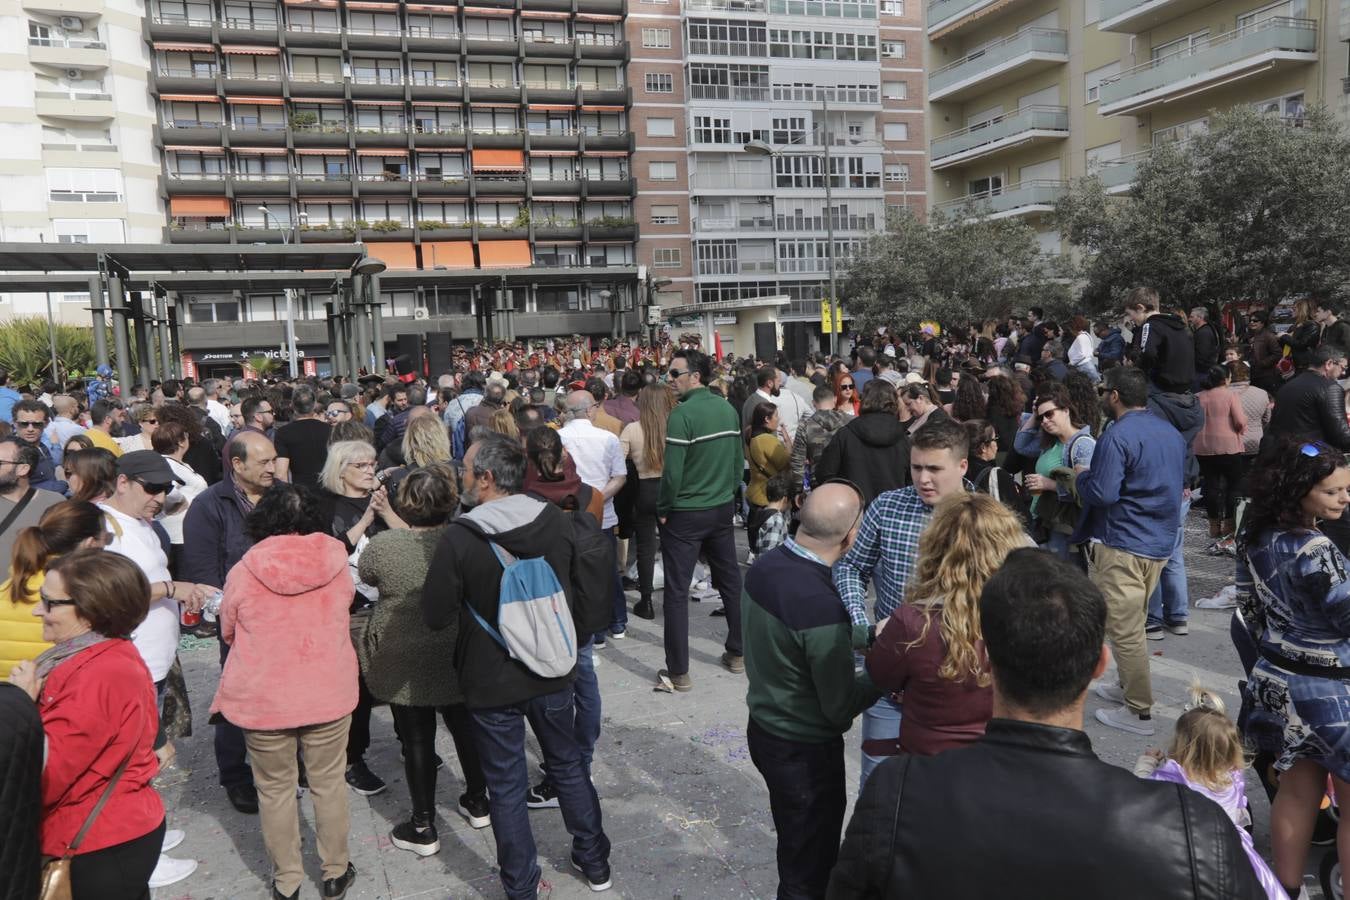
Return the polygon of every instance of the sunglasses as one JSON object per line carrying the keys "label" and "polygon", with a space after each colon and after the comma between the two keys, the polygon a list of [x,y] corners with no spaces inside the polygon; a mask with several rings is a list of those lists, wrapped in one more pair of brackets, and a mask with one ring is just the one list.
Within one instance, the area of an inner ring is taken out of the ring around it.
{"label": "sunglasses", "polygon": [[46,422],[42,421],[20,421],[15,424],[16,428],[24,429],[25,428],[42,428]]}
{"label": "sunglasses", "polygon": [[325,412],[325,417],[330,418],[336,418],[341,415],[344,411],[336,410],[330,410]]}
{"label": "sunglasses", "polygon": [[855,388],[855,384],[849,383],[847,384],[841,384],[840,387],[841,390],[852,390]]}
{"label": "sunglasses", "polygon": [[136,479],[136,482],[150,495],[166,494],[172,490],[173,486],[171,483],[166,484],[152,483]]}
{"label": "sunglasses", "polygon": [[1104,395],[1109,392],[1116,390],[1116,389],[1107,387],[1099,384],[1096,388],[1098,395]]}
{"label": "sunglasses", "polygon": [[668,378],[672,380],[676,380],[680,377],[688,374],[688,370],[682,370],[670,369],[667,374]]}
{"label": "sunglasses", "polygon": [[1057,407],[1053,407],[1045,410],[1038,410],[1036,414],[1038,418],[1044,418],[1052,415],[1061,409]]}

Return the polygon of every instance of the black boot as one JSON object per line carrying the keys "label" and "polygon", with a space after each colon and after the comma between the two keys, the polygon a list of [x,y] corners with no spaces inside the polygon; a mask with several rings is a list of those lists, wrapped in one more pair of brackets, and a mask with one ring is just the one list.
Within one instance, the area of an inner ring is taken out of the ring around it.
{"label": "black boot", "polygon": [[640,600],[633,606],[633,614],[638,617],[647,620],[653,620],[655,617],[655,613],[652,600],[648,597]]}

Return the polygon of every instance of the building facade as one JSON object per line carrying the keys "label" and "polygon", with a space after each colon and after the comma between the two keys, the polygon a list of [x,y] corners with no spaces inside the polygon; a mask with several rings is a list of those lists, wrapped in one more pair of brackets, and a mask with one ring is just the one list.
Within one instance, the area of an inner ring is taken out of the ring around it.
{"label": "building facade", "polygon": [[1000,216],[1023,216],[1036,227],[1043,252],[1058,253],[1065,248],[1046,216],[1071,179],[1097,173],[1111,192],[1127,191],[1142,160],[1160,143],[1183,140],[1206,127],[1212,111],[1248,104],[1297,124],[1312,103],[1344,113],[1347,55],[1339,1],[1295,0],[1273,4],[1250,0],[932,0],[926,22],[932,202],[937,209],[956,212],[971,202]]}

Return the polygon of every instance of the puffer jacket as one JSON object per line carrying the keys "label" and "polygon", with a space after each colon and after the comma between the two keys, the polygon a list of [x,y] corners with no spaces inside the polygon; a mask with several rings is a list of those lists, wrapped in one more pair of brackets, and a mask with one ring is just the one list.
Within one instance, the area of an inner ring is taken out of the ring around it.
{"label": "puffer jacket", "polygon": [[835,434],[823,453],[812,479],[813,486],[817,486],[833,478],[844,478],[858,485],[867,504],[884,492],[906,486],[909,482],[910,445],[905,426],[890,412],[866,412],[848,423]]}
{"label": "puffer jacket", "polygon": [[352,712],[358,700],[358,664],[351,637],[348,611],[355,591],[344,543],[323,533],[271,536],[252,547],[226,579],[220,614],[220,637],[231,646],[211,709],[242,729],[274,731],[332,722]]}
{"label": "puffer jacket", "polygon": [[817,410],[799,424],[794,436],[790,458],[790,471],[793,486],[802,486],[808,476],[808,468],[814,470],[834,434],[848,422],[850,416],[841,409]]}
{"label": "puffer jacket", "polygon": [[1270,447],[1283,438],[1288,437],[1311,441],[1323,441],[1340,450],[1350,451],[1350,427],[1347,423],[1344,389],[1336,382],[1315,371],[1303,371],[1284,385],[1276,396],[1275,407],[1265,435],[1265,444]]}
{"label": "puffer jacket", "polygon": [[44,579],[43,573],[36,573],[28,582],[26,591],[16,598],[12,594],[12,582],[6,581],[0,588],[0,673],[8,674],[15,664],[21,661],[34,659],[52,645],[42,639],[42,620],[32,614],[38,598],[38,592]]}
{"label": "puffer jacket", "polygon": [[1183,785],[1145,780],[1097,758],[1084,731],[1003,719],[991,719],[981,740],[929,757],[902,755],[884,763],[872,773],[859,798],[826,893],[828,900],[862,900],[868,898],[998,897],[1004,900],[1260,900],[1266,897],[1249,865],[1234,826],[1220,806]]}

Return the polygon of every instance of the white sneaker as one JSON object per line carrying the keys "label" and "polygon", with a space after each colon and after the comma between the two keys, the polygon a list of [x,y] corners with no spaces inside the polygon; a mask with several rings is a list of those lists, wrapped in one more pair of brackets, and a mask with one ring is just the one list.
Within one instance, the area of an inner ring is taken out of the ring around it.
{"label": "white sneaker", "polygon": [[1095,711],[1095,718],[1104,725],[1142,736],[1151,736],[1156,732],[1150,720],[1142,719],[1123,705],[1113,709],[1099,709]]}
{"label": "white sneaker", "polygon": [[1236,588],[1230,585],[1218,592],[1215,596],[1197,599],[1193,604],[1195,608],[1209,610],[1224,610],[1237,608],[1237,595]]}
{"label": "white sneaker", "polygon": [[185,838],[185,831],[174,829],[168,829],[165,833],[161,849],[161,853],[166,853],[175,848],[183,842]]}
{"label": "white sneaker", "polygon": [[1125,696],[1123,690],[1119,685],[1105,681],[1097,682],[1093,687],[1094,693],[1100,698],[1108,702],[1124,705],[1125,701]]}
{"label": "white sneaker", "polygon": [[172,858],[161,854],[147,886],[153,888],[161,888],[178,882],[190,876],[198,868],[198,862],[194,860]]}

